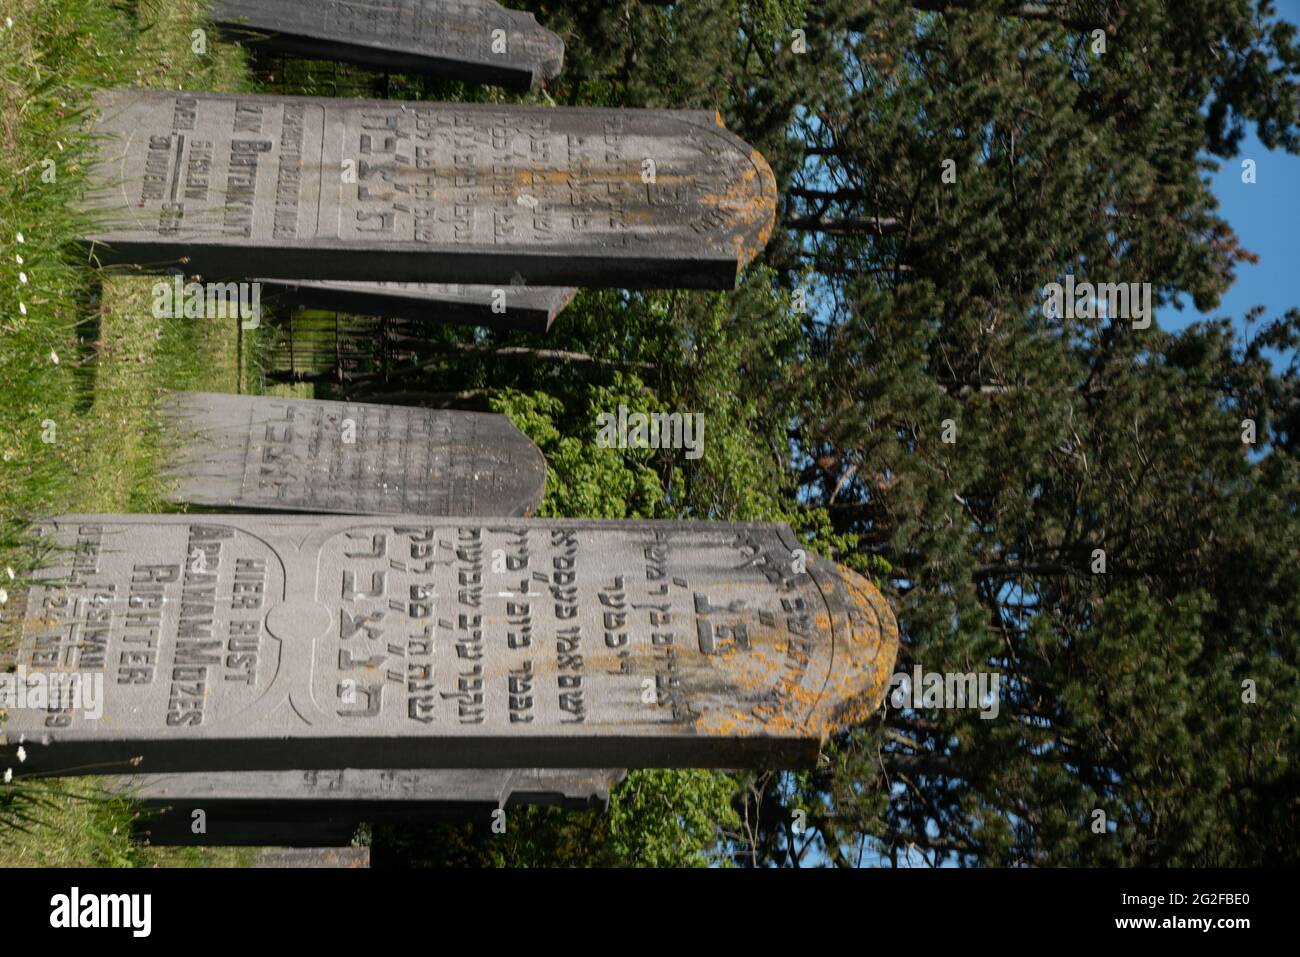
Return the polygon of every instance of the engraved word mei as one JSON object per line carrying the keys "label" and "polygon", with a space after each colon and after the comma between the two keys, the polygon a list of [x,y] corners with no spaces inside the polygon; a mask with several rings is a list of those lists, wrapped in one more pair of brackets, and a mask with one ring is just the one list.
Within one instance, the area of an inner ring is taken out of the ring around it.
{"label": "engraved word mei", "polygon": [[603,448],[619,448],[686,449],[686,459],[697,460],[702,454],[704,422],[702,413],[629,413],[626,405],[620,403],[617,414],[605,412],[596,414],[596,424],[600,429],[596,443]]}
{"label": "engraved word mei", "polygon": [[243,329],[257,328],[260,323],[261,284],[257,282],[198,283],[194,282],[184,283],[180,275],[176,275],[173,282],[159,281],[153,285],[153,317],[158,318],[225,319],[239,317]]}
{"label": "engraved word mei", "polygon": [[148,937],[151,932],[151,894],[93,894],[81,895],[78,887],[72,886],[70,894],[56,894],[51,899],[50,926],[56,928],[130,928],[136,938]]}

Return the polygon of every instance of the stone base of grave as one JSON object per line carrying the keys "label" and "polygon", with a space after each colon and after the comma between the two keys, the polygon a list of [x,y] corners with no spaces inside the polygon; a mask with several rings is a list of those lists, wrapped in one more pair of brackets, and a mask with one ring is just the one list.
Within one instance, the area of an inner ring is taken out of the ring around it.
{"label": "stone base of grave", "polygon": [[140,810],[133,827],[137,838],[158,846],[257,846],[324,847],[349,845],[362,822],[385,824],[414,823],[439,819],[487,817],[497,808],[537,805],[577,810],[608,807],[610,789],[626,775],[619,769],[416,770],[386,771],[349,769],[336,771],[233,772],[139,776],[110,779],[109,789],[130,796]]}

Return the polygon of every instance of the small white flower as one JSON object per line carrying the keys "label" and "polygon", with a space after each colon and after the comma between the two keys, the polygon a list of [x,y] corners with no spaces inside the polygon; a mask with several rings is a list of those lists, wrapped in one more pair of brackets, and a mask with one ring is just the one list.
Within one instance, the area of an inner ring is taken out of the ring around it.
{"label": "small white flower", "polygon": [[0,587],[0,605],[6,604],[8,600],[8,595],[6,590]]}
{"label": "small white flower", "polygon": [[27,313],[26,307],[24,303],[20,301],[19,306],[19,310],[21,315],[25,316]]}
{"label": "small white flower", "polygon": [[7,16],[6,19],[6,27],[12,29],[14,25],[12,18]]}
{"label": "small white flower", "polygon": [[23,747],[19,746],[17,750],[17,756],[20,763],[25,762],[27,754]]}
{"label": "small white flower", "polygon": [[24,259],[20,254],[16,254],[16,260],[17,264],[22,265],[24,264]]}
{"label": "small white flower", "polygon": [[24,236],[20,231],[16,235],[16,241],[21,244],[25,242]]}
{"label": "small white flower", "polygon": [[50,354],[51,361],[56,365],[60,364],[59,363],[59,358],[53,349]]}
{"label": "small white flower", "polygon": [[4,773],[4,783],[7,784],[11,783],[13,778],[13,773],[11,768],[7,768]]}
{"label": "small white flower", "polygon": [[16,578],[16,574],[14,570],[10,566],[6,566],[6,571],[8,576],[10,580],[14,580]]}
{"label": "small white flower", "polygon": [[21,284],[26,285],[28,281],[27,277],[25,272],[20,271],[19,275],[19,279]]}

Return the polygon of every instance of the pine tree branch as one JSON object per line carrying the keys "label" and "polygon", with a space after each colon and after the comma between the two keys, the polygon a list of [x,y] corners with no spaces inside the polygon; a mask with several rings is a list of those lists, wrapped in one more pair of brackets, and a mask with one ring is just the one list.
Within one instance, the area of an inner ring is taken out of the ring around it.
{"label": "pine tree branch", "polygon": [[885,217],[853,218],[837,218],[810,215],[786,217],[783,224],[786,228],[819,232],[831,235],[853,235],[870,234],[882,236],[896,235],[905,229],[901,220]]}

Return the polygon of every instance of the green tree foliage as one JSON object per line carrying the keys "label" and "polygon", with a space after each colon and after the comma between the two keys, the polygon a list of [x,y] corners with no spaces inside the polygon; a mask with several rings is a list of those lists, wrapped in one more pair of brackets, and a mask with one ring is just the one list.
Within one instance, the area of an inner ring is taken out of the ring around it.
{"label": "green tree foliage", "polygon": [[[1065,318],[1044,311],[1044,286],[1062,280],[1151,283],[1154,303],[1214,307],[1248,253],[1219,215],[1205,178],[1254,125],[1265,144],[1297,150],[1300,56],[1295,34],[1266,0],[1015,3],[1008,0],[656,4],[592,2],[527,4],[567,41],[566,71],[542,96],[558,103],[719,109],[730,127],[768,155],[782,188],[781,229],[736,294],[584,292],[546,337],[441,330],[447,361],[374,391],[413,397],[470,396],[511,415],[548,453],[548,515],[788,519],[816,548],[879,578],[898,612],[905,639],[900,668],[1002,674],[998,718],[950,709],[888,709],[830,742],[822,766],[803,774],[635,774],[605,819],[581,822],[537,811],[525,832],[504,842],[477,828],[445,830],[448,860],[512,863],[578,862],[582,843],[602,862],[699,861],[725,832],[727,857],[743,864],[957,861],[964,864],[1223,865],[1295,862],[1298,817],[1297,627],[1300,623],[1296,357],[1300,314],[1202,322],[1176,334],[1103,315]],[[618,407],[706,413],[705,454],[597,447],[595,416]],[[690,819],[686,852],[664,829]],[[797,289],[809,296],[806,316],[791,309]],[[1102,835],[1089,828],[1099,808],[1110,824]],[[1244,419],[1255,422],[1257,441],[1243,443]]]}
{"label": "green tree foliage", "polygon": [[372,859],[376,867],[397,864],[404,866],[702,867],[718,859],[720,841],[738,822],[728,803],[736,784],[724,774],[701,771],[643,771],[631,772],[615,793],[608,810],[568,811],[543,807],[511,807],[495,823],[491,817],[422,826],[388,826],[377,828],[372,837]]}

